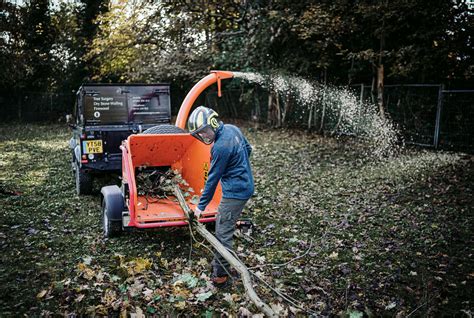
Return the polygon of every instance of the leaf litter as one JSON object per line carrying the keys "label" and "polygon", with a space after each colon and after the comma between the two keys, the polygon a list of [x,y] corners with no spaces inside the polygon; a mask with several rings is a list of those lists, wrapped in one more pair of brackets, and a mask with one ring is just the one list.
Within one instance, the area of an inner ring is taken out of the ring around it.
{"label": "leaf litter", "polygon": [[[302,307],[290,305],[255,278],[259,293],[282,316],[306,315],[308,310],[321,315],[340,315],[348,317],[379,315],[457,315],[472,311],[473,269],[472,214],[474,161],[472,156],[460,153],[438,152],[406,148],[389,158],[373,159],[368,148],[352,139],[323,138],[294,131],[246,129],[245,133],[254,147],[252,162],[257,191],[244,212],[256,225],[252,241],[236,239],[235,252],[258,276]],[[192,259],[188,258],[190,246],[188,228],[161,229],[157,231],[132,232],[118,238],[106,240],[101,237],[99,186],[117,182],[117,178],[104,178],[95,183],[95,195],[76,197],[69,160],[68,130],[56,125],[19,125],[14,128],[3,124],[0,128],[0,188],[1,208],[0,245],[10,253],[2,253],[0,309],[2,316],[21,315],[43,316],[56,315],[115,315],[135,317],[169,314],[250,316],[259,313],[246,299],[238,280],[230,290],[216,290],[210,282],[210,252],[197,244],[193,244]]]}

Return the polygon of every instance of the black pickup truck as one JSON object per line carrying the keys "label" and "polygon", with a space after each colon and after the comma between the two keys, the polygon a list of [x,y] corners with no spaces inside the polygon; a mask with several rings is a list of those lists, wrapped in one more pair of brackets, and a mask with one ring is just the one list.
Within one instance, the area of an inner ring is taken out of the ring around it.
{"label": "black pickup truck", "polygon": [[73,114],[68,121],[73,133],[69,143],[72,154],[72,166],[75,176],[77,195],[91,194],[93,178],[95,174],[113,172],[121,170],[121,154],[120,145],[130,134],[139,133],[149,128],[163,124],[169,124],[171,119],[170,98],[170,89],[169,84],[84,84],[78,90]]}

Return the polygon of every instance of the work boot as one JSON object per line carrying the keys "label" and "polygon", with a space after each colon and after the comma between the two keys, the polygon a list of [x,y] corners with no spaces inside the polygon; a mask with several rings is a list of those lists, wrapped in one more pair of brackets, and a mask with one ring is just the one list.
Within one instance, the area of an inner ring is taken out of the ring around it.
{"label": "work boot", "polygon": [[[228,274],[230,274],[232,280],[240,279],[240,274],[235,268],[231,268],[227,270]],[[211,273],[211,277],[217,277],[216,270],[214,270],[214,266],[212,264],[210,269]],[[227,277],[229,275],[222,275]]]}
{"label": "work boot", "polygon": [[232,285],[232,276],[230,276],[229,269],[221,266],[222,265],[216,265],[214,261],[213,262],[211,272],[212,272],[211,277],[211,279],[215,287],[222,288]]}
{"label": "work boot", "polygon": [[215,287],[220,288],[222,288],[226,286],[230,281],[229,277],[227,276],[213,276],[215,277],[211,277],[211,279]]}

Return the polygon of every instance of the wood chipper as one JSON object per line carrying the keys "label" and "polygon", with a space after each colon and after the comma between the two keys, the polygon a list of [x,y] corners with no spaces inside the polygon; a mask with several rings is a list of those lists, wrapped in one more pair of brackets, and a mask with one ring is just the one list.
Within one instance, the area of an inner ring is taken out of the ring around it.
{"label": "wood chipper", "polygon": [[[222,196],[222,190],[219,184],[212,200],[198,221],[191,222],[192,210],[198,202],[191,199],[200,195],[204,187],[210,166],[210,153],[211,145],[206,145],[195,138],[184,130],[190,110],[198,96],[210,85],[217,83],[219,98],[221,94],[221,80],[232,78],[234,73],[225,71],[214,71],[196,84],[187,95],[180,108],[175,125],[162,125],[153,127],[140,134],[130,136],[121,144],[122,156],[122,177],[121,188],[116,185],[103,187],[101,191],[104,234],[107,237],[118,235],[125,228],[150,228],[184,226],[189,224],[239,272],[247,295],[260,310],[268,317],[277,317],[272,309],[260,299],[254,290],[250,274],[246,266],[208,231],[202,223],[212,222],[216,220],[217,209]],[[139,176],[145,175],[145,181],[151,184],[151,188],[166,188],[167,175],[171,172],[181,178],[181,183],[173,183],[172,190],[161,197],[151,197],[139,186]]]}
{"label": "wood chipper", "polygon": [[[160,198],[150,198],[146,192],[141,191],[136,177],[142,173],[151,171],[155,176],[162,175],[168,171],[173,171],[181,176],[185,185],[181,185],[183,192],[187,194],[186,200],[189,207],[194,208],[197,203],[191,199],[201,195],[210,166],[210,151],[211,145],[206,145],[199,141],[184,130],[190,110],[198,96],[210,85],[217,83],[219,96],[221,96],[221,80],[232,78],[234,73],[225,71],[214,71],[196,84],[187,95],[180,108],[175,125],[162,125],[153,127],[140,134],[132,135],[122,142],[122,175],[121,186],[106,186],[101,189],[104,236],[109,237],[120,234],[124,228],[151,228],[177,226],[183,226],[188,224],[187,217],[175,196],[166,195]],[[200,223],[215,222],[218,204],[220,203],[222,192],[219,184],[213,199],[200,219]]]}

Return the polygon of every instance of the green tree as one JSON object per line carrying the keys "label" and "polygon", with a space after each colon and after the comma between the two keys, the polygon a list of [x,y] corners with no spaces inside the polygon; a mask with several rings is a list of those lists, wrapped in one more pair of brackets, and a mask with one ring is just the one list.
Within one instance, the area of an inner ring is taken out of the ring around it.
{"label": "green tree", "polygon": [[126,1],[111,4],[109,12],[99,17],[100,29],[86,58],[96,58],[99,64],[95,71],[95,79],[143,81],[144,80],[169,80],[183,82],[190,80],[194,81],[196,77],[201,76],[218,64],[214,62],[216,56],[223,54],[223,38],[234,36],[234,32],[238,25],[240,5],[234,2],[208,1],[204,3],[170,2],[160,2],[136,1],[132,3]]}
{"label": "green tree", "polygon": [[22,40],[24,43],[23,49],[27,67],[26,72],[26,89],[37,91],[49,91],[52,82],[53,70],[51,67],[51,62],[53,59],[52,52],[55,36],[55,32],[51,25],[51,12],[49,6],[49,1],[45,0],[32,0],[27,4],[24,18]]}
{"label": "green tree", "polygon": [[26,72],[26,65],[23,53],[24,53],[22,45],[22,33],[21,31],[23,23],[24,8],[19,7],[9,2],[3,1],[0,4],[0,68],[3,72],[0,72],[0,90],[6,92],[14,91],[25,85],[24,75]]}

